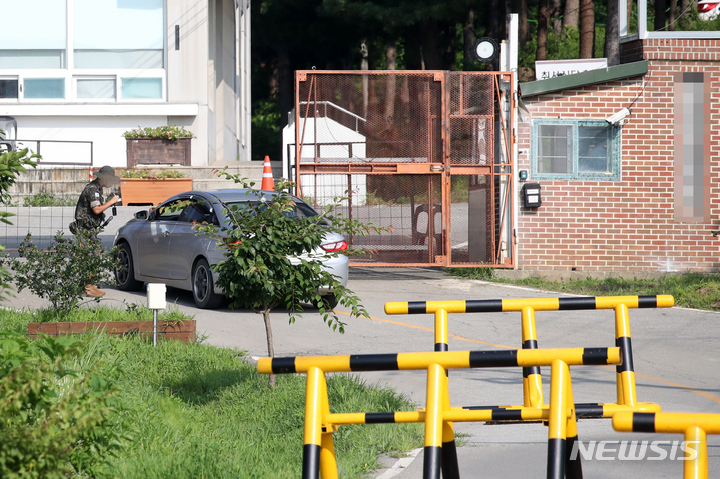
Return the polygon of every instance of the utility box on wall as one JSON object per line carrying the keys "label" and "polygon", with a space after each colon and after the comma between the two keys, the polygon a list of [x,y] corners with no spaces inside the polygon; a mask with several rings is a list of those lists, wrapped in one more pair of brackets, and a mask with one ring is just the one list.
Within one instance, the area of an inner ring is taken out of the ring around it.
{"label": "utility box on wall", "polygon": [[524,207],[529,208],[536,208],[542,205],[541,195],[541,185],[538,183],[526,183],[523,187],[523,203]]}

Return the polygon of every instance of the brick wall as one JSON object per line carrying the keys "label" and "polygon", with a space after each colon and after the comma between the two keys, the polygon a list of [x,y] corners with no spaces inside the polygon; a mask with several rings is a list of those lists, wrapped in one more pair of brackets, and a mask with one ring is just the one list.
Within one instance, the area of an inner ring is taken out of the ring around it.
{"label": "brick wall", "polygon": [[[632,107],[632,113],[622,131],[621,181],[609,182],[587,181],[538,181],[542,185],[543,205],[536,210],[521,208],[518,220],[518,268],[528,270],[654,272],[661,271],[720,271],[720,238],[715,239],[709,231],[720,229],[720,162],[718,158],[720,141],[720,40],[645,40],[642,53],[649,63],[644,92]],[[710,73],[711,102],[709,106],[711,118],[711,189],[708,201],[711,205],[711,222],[703,224],[677,223],[674,218],[674,113],[673,73],[685,71]],[[562,118],[603,119],[630,104],[643,87],[643,79],[639,77],[523,99],[532,118]],[[520,153],[517,169],[530,170],[530,123],[528,118],[518,126],[518,146]]]}

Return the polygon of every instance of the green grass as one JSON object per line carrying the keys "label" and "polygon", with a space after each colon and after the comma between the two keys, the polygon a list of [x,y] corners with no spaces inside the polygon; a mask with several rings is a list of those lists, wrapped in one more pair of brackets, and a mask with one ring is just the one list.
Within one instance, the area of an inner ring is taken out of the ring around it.
{"label": "green grass", "polygon": [[709,310],[720,311],[720,275],[716,274],[689,273],[674,275],[664,275],[653,278],[641,279],[606,278],[602,279],[584,279],[561,281],[550,281],[543,278],[540,274],[528,278],[516,280],[508,280],[497,277],[492,268],[450,268],[446,272],[459,278],[478,279],[530,287],[537,289],[567,293],[597,296],[636,295],[653,295],[666,294],[674,296],[676,306]]}
{"label": "green grass", "polygon": [[[125,454],[112,463],[112,475],[125,478],[194,478],[201,477],[224,478],[297,478],[302,467],[303,426],[305,391],[304,375],[279,376],[276,389],[267,389],[267,376],[257,374],[255,367],[234,351],[200,345],[190,346],[171,341],[163,342],[155,349],[149,343],[135,340],[125,343],[128,378],[121,387],[126,391],[127,402],[133,406],[130,420],[135,438]],[[341,477],[359,478],[377,465],[377,454],[397,450],[408,450],[421,444],[420,426],[374,425],[341,427],[334,436]],[[331,408],[334,412],[380,412],[411,409],[410,404],[388,389],[368,387],[352,377],[337,375],[329,378],[328,386]]]}
{"label": "green grass", "polygon": [[[0,329],[12,328],[12,326],[6,327],[4,323],[21,325],[30,322],[82,322],[105,321],[153,321],[153,311],[135,303],[125,306],[125,309],[119,309],[108,306],[83,307],[64,313],[51,309],[29,310],[6,310],[0,314]],[[184,319],[192,319],[193,317],[184,315],[180,310],[171,307],[158,315],[158,321],[180,321]]]}
{"label": "green grass", "polygon": [[[118,422],[132,439],[126,441],[120,454],[101,467],[99,477],[116,478],[299,478],[302,463],[305,375],[278,375],[276,389],[267,388],[268,377],[257,373],[254,365],[241,352],[199,344],[186,344],[174,341],[161,341],[156,349],[149,340],[112,338],[96,333],[80,361],[85,365],[100,362],[117,366],[117,378],[122,409]],[[381,454],[409,450],[422,445],[422,424],[380,424],[375,425],[341,426],[334,436],[340,478],[360,478],[378,466],[377,457]],[[415,409],[409,401],[388,388],[369,386],[356,376],[328,375],[328,390],[331,412],[384,412]],[[28,312],[0,311],[0,329],[24,330],[31,316]]]}

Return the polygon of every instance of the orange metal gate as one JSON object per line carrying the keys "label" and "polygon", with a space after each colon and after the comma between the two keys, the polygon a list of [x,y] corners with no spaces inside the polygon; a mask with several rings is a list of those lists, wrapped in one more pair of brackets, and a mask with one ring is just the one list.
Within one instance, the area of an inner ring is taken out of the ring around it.
{"label": "orange metal gate", "polygon": [[514,80],[510,72],[360,71],[296,71],[294,137],[303,139],[288,144],[291,174],[297,184],[297,193],[311,204],[322,206],[335,197],[346,197],[340,214],[390,229],[379,235],[347,238],[352,247],[366,249],[366,253],[351,260],[353,265],[380,266],[513,266],[511,231],[513,206],[512,181],[513,143],[509,112],[514,110],[509,86]]}

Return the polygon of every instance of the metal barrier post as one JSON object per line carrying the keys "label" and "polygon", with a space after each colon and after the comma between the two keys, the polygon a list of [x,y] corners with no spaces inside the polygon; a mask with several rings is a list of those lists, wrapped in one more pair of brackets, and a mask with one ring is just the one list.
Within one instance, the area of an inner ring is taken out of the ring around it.
{"label": "metal barrier post", "polygon": [[[442,475],[443,479],[459,479],[459,469],[455,439],[454,426],[452,421],[443,420],[442,435]],[[441,375],[443,400],[443,413],[449,412],[451,408],[449,393],[449,382],[448,375],[449,371],[445,369],[445,374]]]}
{"label": "metal barrier post", "polygon": [[686,451],[684,467],[684,479],[708,479],[708,466],[707,443],[706,432],[697,425],[688,428],[685,432],[684,437],[685,441],[689,441],[686,447],[693,449],[696,453],[695,459],[690,459],[690,451]]}
{"label": "metal barrier post", "polygon": [[569,375],[569,368],[566,363],[558,359],[552,361],[551,372],[551,400],[548,425],[549,429],[547,469],[547,479],[564,479],[565,475],[566,442],[567,430],[567,381],[566,376]]}
{"label": "metal barrier post", "polygon": [[[525,407],[543,407],[543,397],[541,371],[537,365],[531,367],[523,368],[523,395]],[[522,349],[537,349],[538,347],[534,309],[530,306],[522,308]]]}
{"label": "metal barrier post", "polygon": [[440,479],[442,460],[442,437],[443,427],[442,416],[443,396],[441,391],[445,374],[445,370],[438,364],[431,364],[428,368],[427,385],[425,427],[423,479]]}
{"label": "metal barrier post", "polygon": [[[443,462],[449,456],[443,456],[443,445],[454,436],[449,421],[483,421],[501,419],[528,420],[548,420],[550,428],[548,446],[548,478],[561,479],[566,469],[566,440],[577,436],[569,365],[597,365],[618,364],[621,360],[621,348],[574,348],[525,350],[473,351],[382,354],[259,358],[257,368],[260,374],[307,373],[302,479],[319,479],[321,470],[323,479],[337,479],[337,468],[333,450],[331,434],[341,424],[425,422],[423,479],[435,479],[459,476],[456,459],[443,467]],[[552,374],[550,403],[548,408],[526,408],[522,410],[472,410],[450,407],[447,377],[447,369],[461,368],[529,367],[532,366],[552,366]],[[398,370],[427,370],[426,411],[386,413],[360,413],[330,414],[324,372],[361,372]],[[579,474],[567,478],[579,479]]]}
{"label": "metal barrier post", "polygon": [[322,417],[321,436],[320,465],[320,472],[322,479],[338,479],[338,471],[334,448],[333,434],[337,429],[337,425],[327,424],[327,418],[330,413],[326,379],[323,372],[320,382],[320,396],[321,406],[320,408]]}
{"label": "metal barrier post", "polygon": [[581,457],[579,454],[572,460],[572,452],[578,440],[577,421],[574,398],[572,388],[571,376],[568,368],[568,373],[566,377],[567,385],[567,404],[570,409],[570,413],[567,419],[566,434],[566,445],[565,468],[566,479],[583,479]]}
{"label": "metal barrier post", "polygon": [[617,412],[612,418],[613,427],[617,431],[629,432],[668,433],[683,434],[685,442],[682,447],[685,453],[683,479],[708,479],[707,434],[720,434],[720,414],[700,413],[660,413]]}
{"label": "metal barrier post", "polygon": [[622,351],[623,360],[622,364],[616,367],[617,381],[617,404],[636,408],[637,400],[633,362],[629,316],[629,312],[627,304],[618,304],[615,308],[615,322],[616,346],[620,347]]}
{"label": "metal barrier post", "polygon": [[[615,313],[616,346],[621,347],[623,354],[623,363],[616,368],[616,382],[617,396],[616,403],[579,403],[575,405],[575,412],[578,418],[610,418],[615,412],[627,409],[648,412],[659,412],[662,408],[657,404],[637,401],[631,342],[628,310],[632,308],[666,308],[674,306],[674,298],[669,295],[646,295],[642,296],[610,296],[559,298],[532,298],[516,299],[391,302],[385,304],[385,314],[431,314],[441,309],[448,313],[487,313],[522,312],[522,349],[537,349],[537,337],[535,325],[535,311],[568,311],[606,309],[613,309]],[[533,415],[526,408],[544,408],[542,392],[542,382],[539,368],[532,366],[523,369],[523,406],[486,406],[487,409],[522,409],[529,417]]]}
{"label": "metal barrier post", "polygon": [[444,309],[440,308],[435,311],[434,316],[434,336],[435,338],[434,351],[449,351],[448,338],[448,312]]}
{"label": "metal barrier post", "polygon": [[[453,423],[450,421],[443,421],[442,434],[442,475],[443,479],[459,479],[459,470]],[[449,347],[448,334],[448,314],[445,309],[439,308],[434,314],[435,351],[448,351]],[[444,370],[445,374],[442,375],[443,411],[449,411],[450,409],[448,370]]]}
{"label": "metal barrier post", "polygon": [[319,479],[320,464],[322,415],[321,410],[322,384],[324,377],[323,371],[317,367],[311,366],[307,372],[304,436],[302,476],[303,479]]}

